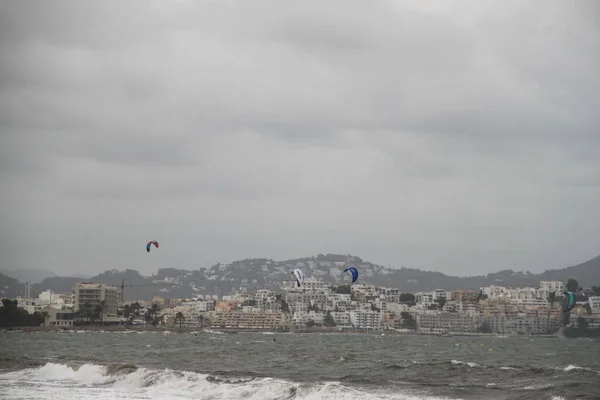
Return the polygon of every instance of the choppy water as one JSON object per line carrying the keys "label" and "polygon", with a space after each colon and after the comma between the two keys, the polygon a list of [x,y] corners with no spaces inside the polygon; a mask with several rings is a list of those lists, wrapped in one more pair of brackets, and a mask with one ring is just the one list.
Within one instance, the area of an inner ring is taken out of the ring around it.
{"label": "choppy water", "polygon": [[407,335],[269,334],[253,333],[227,334],[202,333],[194,334],[132,333],[0,333],[0,399],[210,399],[289,400],[359,399],[363,400],[484,399],[600,399],[600,341],[591,339],[446,337]]}

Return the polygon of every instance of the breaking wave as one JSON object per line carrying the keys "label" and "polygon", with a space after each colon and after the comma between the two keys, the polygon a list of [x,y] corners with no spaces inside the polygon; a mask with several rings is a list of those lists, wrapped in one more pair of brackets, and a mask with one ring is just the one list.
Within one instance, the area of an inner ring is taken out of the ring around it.
{"label": "breaking wave", "polygon": [[96,398],[100,399],[121,397],[145,399],[152,398],[231,400],[235,399],[262,400],[348,400],[352,399],[371,400],[435,400],[441,398],[415,393],[401,393],[382,390],[376,391],[344,386],[338,382],[300,383],[279,379],[260,377],[221,377],[189,371],[180,371],[168,369],[160,370],[149,369],[127,364],[100,365],[94,364],[85,364],[78,366],[54,363],[47,363],[42,366],[0,374],[0,387],[9,398],[52,399],[59,397],[63,400],[71,398]]}

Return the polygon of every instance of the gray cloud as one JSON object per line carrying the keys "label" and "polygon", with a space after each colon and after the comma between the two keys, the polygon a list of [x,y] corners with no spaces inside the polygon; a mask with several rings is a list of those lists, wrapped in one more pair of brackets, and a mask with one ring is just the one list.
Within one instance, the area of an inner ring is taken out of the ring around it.
{"label": "gray cloud", "polygon": [[[148,273],[162,266],[196,267],[248,257],[287,258],[325,252],[353,253],[381,264],[439,270],[451,274],[474,274],[505,268],[539,270],[573,264],[598,254],[600,182],[600,122],[599,35],[600,7],[594,2],[502,2],[484,1],[436,4],[413,1],[336,1],[289,4],[273,1],[223,1],[191,2],[3,2],[0,7],[0,175],[3,188],[0,239],[3,266],[10,268],[43,267],[63,273],[73,270],[91,273],[110,268],[135,268]],[[142,247],[151,238],[165,243],[149,257]]]}

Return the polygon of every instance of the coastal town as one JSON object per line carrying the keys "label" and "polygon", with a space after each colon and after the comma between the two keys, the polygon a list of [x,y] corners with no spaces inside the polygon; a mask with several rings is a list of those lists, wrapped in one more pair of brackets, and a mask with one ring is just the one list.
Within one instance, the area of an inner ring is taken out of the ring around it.
{"label": "coastal town", "polygon": [[[309,332],[314,331],[349,332],[391,331],[443,335],[468,335],[485,334],[508,335],[553,335],[563,327],[600,328],[600,294],[597,286],[590,289],[581,288],[573,278],[567,282],[553,281],[541,281],[538,287],[513,288],[493,285],[474,290],[435,290],[410,293],[391,288],[360,283],[332,285],[317,277],[308,277],[300,287],[292,280],[282,283],[280,291],[258,290],[252,293],[234,293],[229,295],[199,294],[192,298],[169,298],[156,296],[150,300],[123,301],[122,288],[105,284],[85,281],[76,284],[71,293],[54,293],[47,290],[32,299],[29,286],[25,286],[24,295],[12,300],[16,306],[30,314],[43,316],[42,326],[69,329],[77,326],[124,326],[132,328],[169,328],[190,329]],[[564,290],[578,291],[576,304],[565,319]],[[3,300],[3,307],[10,303]]]}

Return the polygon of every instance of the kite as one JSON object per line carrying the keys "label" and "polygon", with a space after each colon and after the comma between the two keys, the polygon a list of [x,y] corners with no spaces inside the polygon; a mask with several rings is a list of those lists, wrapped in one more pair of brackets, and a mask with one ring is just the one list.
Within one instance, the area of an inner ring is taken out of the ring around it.
{"label": "kite", "polygon": [[352,283],[354,283],[358,278],[358,274],[359,276],[358,270],[353,266],[348,268],[347,268],[343,271],[345,272],[350,271],[352,275]]}
{"label": "kite", "polygon": [[150,252],[151,245],[154,244],[154,245],[157,249],[159,247],[159,243],[156,241],[151,241],[146,244],[146,248],[147,252]]}
{"label": "kite", "polygon": [[565,312],[570,312],[575,306],[578,300],[584,302],[586,299],[585,295],[581,293],[578,294],[573,292],[567,291],[562,292],[565,296],[564,308]]}
{"label": "kite", "polygon": [[294,275],[296,279],[298,287],[302,286],[301,285],[304,281],[304,276],[303,272],[299,269],[294,269],[292,273],[292,275]]}

